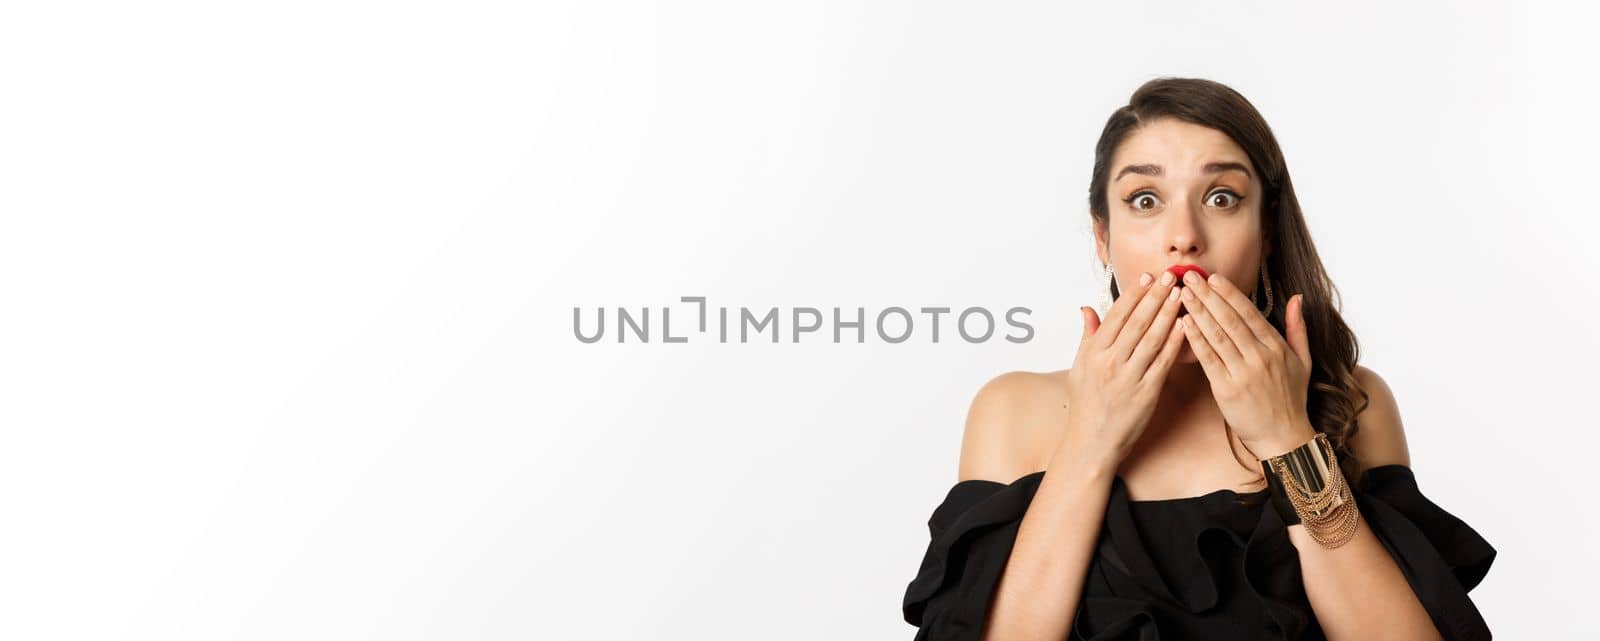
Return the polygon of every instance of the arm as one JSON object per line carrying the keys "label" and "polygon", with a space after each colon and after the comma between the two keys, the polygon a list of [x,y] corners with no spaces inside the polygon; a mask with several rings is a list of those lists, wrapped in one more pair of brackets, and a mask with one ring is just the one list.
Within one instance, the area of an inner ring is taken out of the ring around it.
{"label": "arm", "polygon": [[[1352,539],[1338,548],[1328,549],[1317,544],[1299,523],[1288,527],[1291,541],[1298,551],[1306,594],[1328,640],[1345,641],[1372,639],[1441,640],[1441,635],[1391,555],[1362,518]],[[1368,407],[1357,417],[1361,429],[1350,445],[1358,452],[1364,469],[1392,463],[1409,466],[1409,457],[1397,406],[1387,384],[1369,369],[1357,367],[1357,379],[1370,396]],[[1306,423],[1298,433],[1266,451],[1283,453],[1315,435],[1312,427]]]}
{"label": "arm", "polygon": [[1065,438],[1052,460],[1028,511],[1020,525],[1014,547],[997,589],[984,639],[1068,639],[1107,504],[1115,466],[1077,453],[1083,451]]}
{"label": "arm", "polygon": [[[1046,473],[1018,528],[1016,539],[994,594],[983,633],[983,639],[1068,639],[1109,497],[1116,462],[1091,454],[1094,450],[1069,438],[1060,438],[1045,467]],[[1011,480],[1028,473],[1027,454],[1061,433],[1050,418],[1064,418],[1035,400],[1032,408],[1025,396],[1050,399],[1060,396],[1029,387],[1036,384],[1016,373],[1001,376],[981,389],[969,414],[962,448],[961,477]]]}

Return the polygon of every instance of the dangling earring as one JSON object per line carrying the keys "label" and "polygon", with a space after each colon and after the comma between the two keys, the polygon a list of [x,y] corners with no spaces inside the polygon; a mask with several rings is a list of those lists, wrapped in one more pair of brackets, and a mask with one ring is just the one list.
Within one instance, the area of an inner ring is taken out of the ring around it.
{"label": "dangling earring", "polygon": [[[1263,316],[1269,316],[1273,308],[1274,302],[1270,280],[1270,275],[1265,257],[1263,257],[1260,268],[1261,284],[1263,286],[1257,289],[1264,289],[1266,301],[1266,307],[1262,312]],[[1257,304],[1258,309],[1261,307]]]}
{"label": "dangling earring", "polygon": [[1104,282],[1102,289],[1101,300],[1098,307],[1100,316],[1102,320],[1105,318],[1113,301],[1112,296],[1111,289],[1115,281],[1113,266],[1109,262],[1104,265],[1103,269],[1102,278]]}

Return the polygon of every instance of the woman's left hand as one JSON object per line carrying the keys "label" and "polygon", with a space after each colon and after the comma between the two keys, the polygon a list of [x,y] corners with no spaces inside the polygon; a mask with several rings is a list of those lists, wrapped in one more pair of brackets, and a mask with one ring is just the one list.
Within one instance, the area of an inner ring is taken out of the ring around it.
{"label": "woman's left hand", "polygon": [[1181,297],[1188,314],[1180,319],[1187,341],[1202,366],[1222,414],[1246,446],[1261,460],[1284,453],[1312,439],[1317,433],[1309,421],[1306,405],[1312,361],[1302,311],[1303,295],[1292,296],[1285,308],[1286,339],[1269,323],[1255,304],[1221,274],[1212,274],[1209,281],[1190,271],[1185,276]]}

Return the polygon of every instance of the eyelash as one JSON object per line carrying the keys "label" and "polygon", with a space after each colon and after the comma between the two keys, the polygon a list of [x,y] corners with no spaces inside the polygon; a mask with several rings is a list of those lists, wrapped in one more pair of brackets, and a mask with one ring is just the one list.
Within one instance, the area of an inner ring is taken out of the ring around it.
{"label": "eyelash", "polygon": [[[1229,207],[1223,207],[1223,209],[1234,209],[1241,205],[1244,201],[1245,197],[1230,189],[1223,188],[1215,190],[1208,194],[1205,200],[1209,201],[1214,196],[1219,193],[1226,193],[1233,197],[1235,202]],[[1148,194],[1154,196],[1155,194],[1148,190],[1140,190],[1121,200],[1136,212],[1147,211],[1131,207],[1132,203],[1141,196]]]}

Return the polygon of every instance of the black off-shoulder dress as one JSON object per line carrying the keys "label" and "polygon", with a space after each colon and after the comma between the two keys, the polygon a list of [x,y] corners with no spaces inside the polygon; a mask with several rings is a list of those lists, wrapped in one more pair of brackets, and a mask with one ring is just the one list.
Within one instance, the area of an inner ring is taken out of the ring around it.
{"label": "black off-shoulder dress", "polygon": [[[1095,554],[1090,564],[1070,639],[1096,641],[1275,640],[1325,640],[1305,593],[1298,553],[1288,536],[1287,525],[1266,500],[1267,490],[1242,494],[1226,488],[1198,497],[1144,501],[1129,500],[1121,477],[1114,478]],[[1040,470],[1008,484],[981,480],[956,482],[928,521],[931,539],[916,576],[907,587],[903,603],[904,620],[919,627],[917,641],[978,641],[997,582],[1010,554],[1022,518],[1045,473]],[[1446,641],[1488,641],[1491,632],[1467,593],[1485,577],[1497,551],[1472,528],[1422,495],[1410,467],[1386,464],[1369,470],[1351,487],[1364,519],[1393,557]]]}

